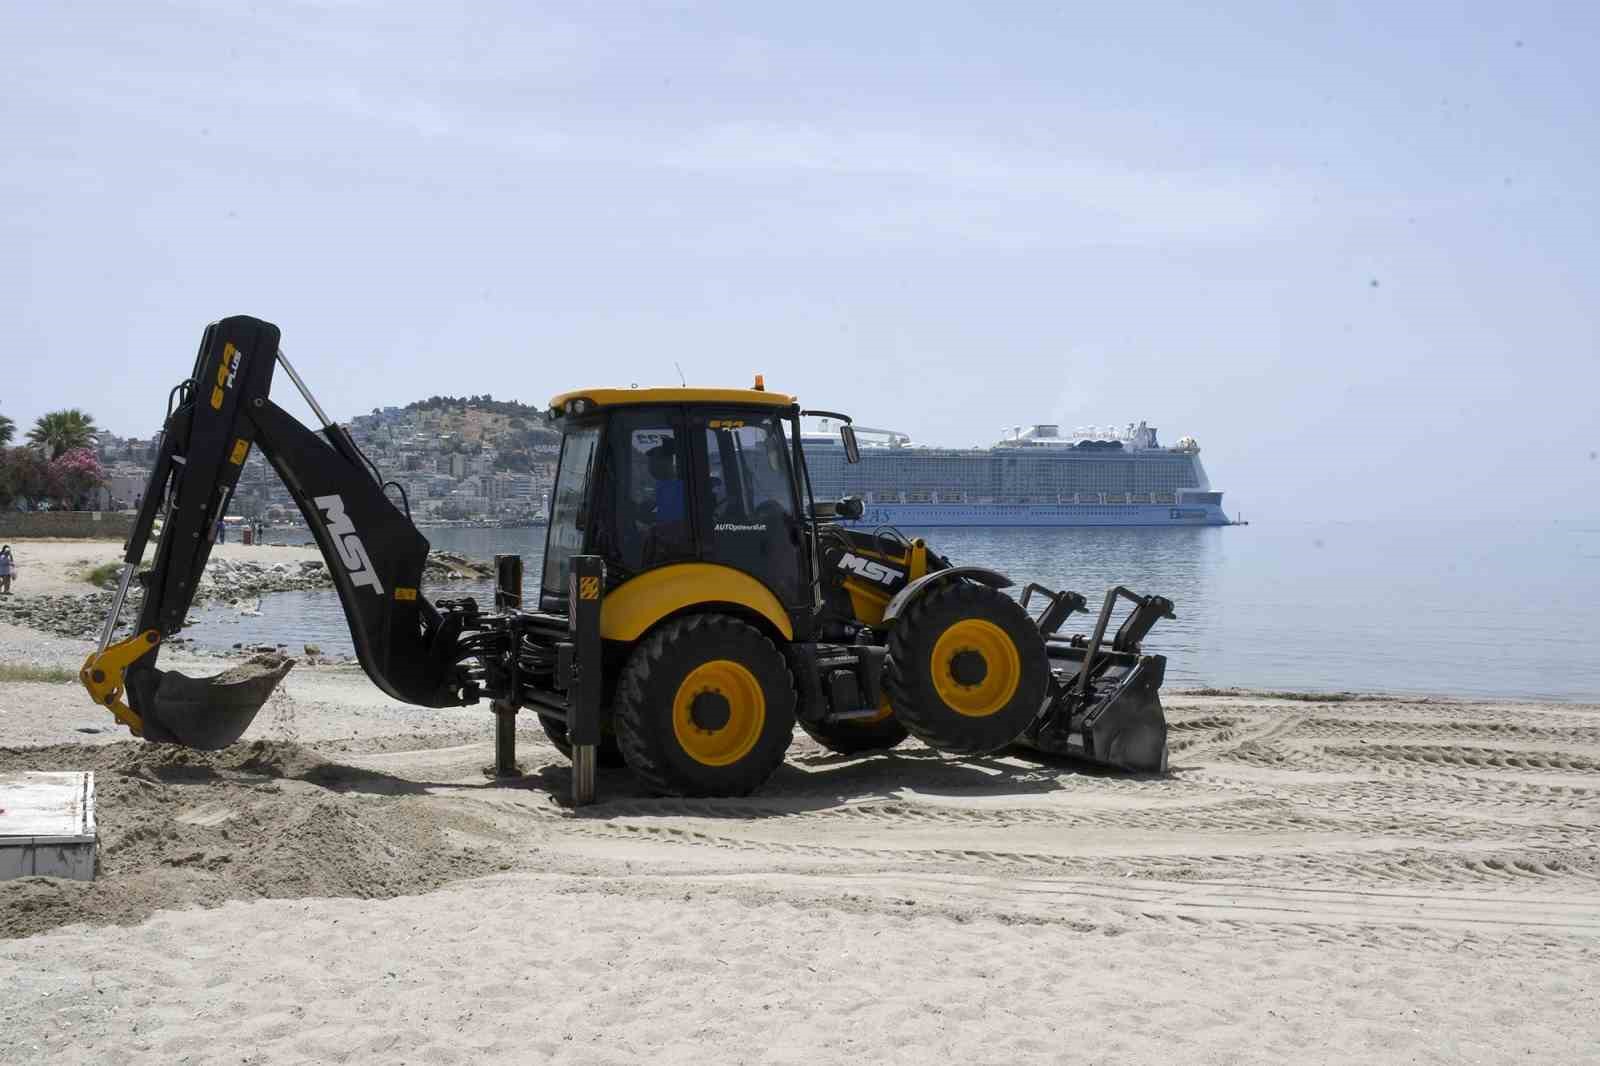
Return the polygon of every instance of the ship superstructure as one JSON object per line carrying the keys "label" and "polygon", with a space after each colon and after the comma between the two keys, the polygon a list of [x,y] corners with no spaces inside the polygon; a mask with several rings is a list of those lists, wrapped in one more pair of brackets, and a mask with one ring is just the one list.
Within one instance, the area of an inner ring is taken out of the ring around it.
{"label": "ship superstructure", "polygon": [[814,492],[819,500],[858,494],[866,505],[861,523],[912,526],[1232,525],[1222,508],[1222,493],[1211,488],[1195,439],[1185,436],[1169,447],[1160,443],[1157,428],[1142,422],[1121,428],[1088,426],[1064,436],[1055,423],[1014,427],[992,447],[957,449],[919,446],[904,433],[855,427],[861,444],[861,463],[847,465],[837,435],[826,427],[805,441]]}

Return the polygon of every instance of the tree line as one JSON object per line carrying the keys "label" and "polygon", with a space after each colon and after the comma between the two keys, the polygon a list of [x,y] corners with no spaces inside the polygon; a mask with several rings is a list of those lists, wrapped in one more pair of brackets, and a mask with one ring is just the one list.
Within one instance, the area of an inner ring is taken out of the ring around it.
{"label": "tree line", "polygon": [[76,408],[42,414],[27,435],[27,445],[12,447],[16,426],[12,419],[0,413],[0,507],[73,509],[84,506],[105,482],[105,474],[94,448],[94,417]]}
{"label": "tree line", "polygon": [[512,400],[495,400],[491,394],[486,394],[457,397],[446,395],[436,395],[407,404],[403,410],[415,410],[464,409],[469,406],[492,413],[526,419],[542,419],[543,409]]}

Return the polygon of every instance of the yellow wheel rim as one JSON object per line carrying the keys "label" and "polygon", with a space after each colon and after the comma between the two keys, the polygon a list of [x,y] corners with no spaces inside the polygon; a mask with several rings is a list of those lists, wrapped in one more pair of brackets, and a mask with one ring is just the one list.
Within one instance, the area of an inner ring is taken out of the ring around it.
{"label": "yellow wheel rim", "polygon": [[[929,667],[936,691],[945,704],[959,714],[969,717],[987,717],[1004,708],[1016,693],[1021,677],[1020,655],[1015,644],[1005,631],[993,623],[980,619],[965,619],[947,627],[934,646]],[[982,661],[981,678],[969,684],[958,680],[958,657],[962,657],[960,665],[970,678],[974,663],[973,654]]]}
{"label": "yellow wheel rim", "polygon": [[760,738],[765,723],[765,698],[759,682],[746,667],[736,661],[719,659],[707,662],[693,669],[681,683],[673,702],[673,731],[679,746],[690,758],[703,765],[717,767],[733,764],[748,755]]}

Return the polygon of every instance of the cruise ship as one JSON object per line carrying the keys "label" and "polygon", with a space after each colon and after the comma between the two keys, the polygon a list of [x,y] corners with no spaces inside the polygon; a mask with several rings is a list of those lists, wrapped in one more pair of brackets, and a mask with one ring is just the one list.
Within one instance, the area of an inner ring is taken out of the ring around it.
{"label": "cruise ship", "polygon": [[816,434],[806,433],[805,448],[815,499],[832,499],[854,494],[864,501],[864,515],[858,524],[916,527],[961,526],[1184,526],[1236,524],[1222,509],[1222,493],[1211,489],[1195,439],[1185,436],[1169,447],[1159,443],[1157,429],[1142,422],[1121,428],[1089,426],[1065,436],[1053,423],[1019,427],[990,448],[951,449],[915,445],[905,434],[856,426],[861,462],[847,465],[838,434],[824,422]]}

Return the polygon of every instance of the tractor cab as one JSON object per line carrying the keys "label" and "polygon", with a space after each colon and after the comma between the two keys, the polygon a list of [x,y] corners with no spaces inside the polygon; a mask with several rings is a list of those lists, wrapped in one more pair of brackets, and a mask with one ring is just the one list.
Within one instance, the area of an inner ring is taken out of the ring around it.
{"label": "tractor cab", "polygon": [[[780,633],[806,632],[814,611],[815,557],[807,515],[813,511],[800,443],[800,410],[794,397],[761,389],[648,388],[644,389],[596,389],[560,395],[551,402],[550,419],[563,430],[563,444],[553,491],[540,594],[542,610],[565,611],[571,558],[579,554],[597,555],[605,561],[607,592],[653,574],[646,588],[673,582],[696,581],[702,599],[716,587],[725,588],[728,603],[750,604],[752,595]],[[765,596],[739,589],[741,577],[760,586]]]}

